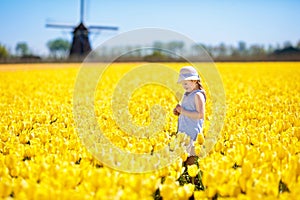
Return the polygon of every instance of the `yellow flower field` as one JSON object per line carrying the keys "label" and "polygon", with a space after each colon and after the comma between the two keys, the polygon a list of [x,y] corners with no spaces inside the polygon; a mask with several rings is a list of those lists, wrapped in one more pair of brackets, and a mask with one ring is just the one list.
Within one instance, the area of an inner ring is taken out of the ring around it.
{"label": "yellow flower field", "polygon": [[[226,94],[226,118],[220,137],[211,152],[195,164],[188,167],[182,163],[186,160],[186,154],[181,154],[180,158],[165,168],[150,173],[127,173],[112,169],[92,156],[82,143],[77,134],[73,116],[73,99],[74,85],[80,64],[7,64],[0,66],[0,198],[6,199],[194,199],[297,199],[300,195],[300,63],[294,62],[262,63],[216,63],[222,78]],[[146,126],[151,123],[150,110],[153,105],[158,104],[165,110],[167,123],[163,125],[163,131],[151,138],[138,140],[134,137],[119,129],[112,116],[110,95],[119,79],[127,72],[140,63],[116,63],[107,72],[107,77],[98,85],[95,97],[95,113],[101,129],[105,130],[105,136],[117,147],[132,153],[150,153],[158,150],[169,144],[172,151],[178,144],[174,138],[186,139],[179,134],[176,138],[177,118],[172,111],[178,100],[170,90],[158,85],[146,85],[134,91],[128,106],[131,119],[137,126]],[[210,124],[211,102],[208,98],[205,120],[206,125]],[[185,63],[165,63],[177,71]],[[204,138],[198,138],[196,149],[200,153]]]}

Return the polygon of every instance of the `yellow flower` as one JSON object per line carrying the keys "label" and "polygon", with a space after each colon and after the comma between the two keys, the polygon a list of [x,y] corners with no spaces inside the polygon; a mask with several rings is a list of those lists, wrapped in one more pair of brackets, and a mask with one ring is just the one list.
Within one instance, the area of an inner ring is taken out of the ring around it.
{"label": "yellow flower", "polygon": [[191,197],[194,191],[195,187],[195,185],[190,183],[186,184],[183,186],[183,187],[185,191],[187,198]]}
{"label": "yellow flower", "polygon": [[215,145],[214,149],[216,152],[220,152],[222,148],[222,144],[218,141]]}
{"label": "yellow flower", "polygon": [[247,178],[246,177],[242,175],[242,177],[241,175],[238,181],[241,189],[244,193],[246,190],[246,184]]}
{"label": "yellow flower", "polygon": [[242,171],[242,175],[247,178],[251,176],[252,172],[252,165],[249,161],[245,161],[243,162]]}
{"label": "yellow flower", "polygon": [[200,155],[202,151],[202,147],[198,145],[195,145],[195,151],[196,155]]}
{"label": "yellow flower", "polygon": [[197,143],[201,145],[204,143],[205,139],[203,133],[198,133],[197,138]]}
{"label": "yellow flower", "polygon": [[9,134],[5,132],[4,133],[4,129],[2,133],[1,131],[0,138],[2,141],[3,142],[7,142],[9,138]]}
{"label": "yellow flower", "polygon": [[185,152],[181,154],[181,158],[183,162],[187,160],[188,156],[188,154],[189,153]]}
{"label": "yellow flower", "polygon": [[194,177],[198,175],[196,174],[198,174],[200,170],[196,164],[192,164],[194,165],[189,165],[188,168],[188,172],[189,176]]}
{"label": "yellow flower", "polygon": [[175,178],[172,176],[168,176],[165,178],[165,182],[160,187],[160,193],[164,200],[165,199],[174,199],[176,195],[176,191],[179,186],[178,182],[176,182]]}
{"label": "yellow flower", "polygon": [[192,196],[192,195],[194,191],[195,185],[194,185],[190,183],[189,184],[185,184],[185,185],[178,188],[177,193],[178,197],[175,199],[183,200],[187,199]]}
{"label": "yellow flower", "polygon": [[213,198],[217,192],[217,188],[215,187],[210,187],[206,188],[206,194],[208,198]]}
{"label": "yellow flower", "polygon": [[171,185],[164,184],[160,189],[160,195],[161,195],[163,199],[169,200],[173,200],[175,196],[175,191],[174,193],[175,188]]}
{"label": "yellow flower", "polygon": [[205,191],[199,190],[201,191],[194,191],[194,196],[195,200],[203,200],[208,199],[206,195]]}
{"label": "yellow flower", "polygon": [[4,198],[4,199],[9,197],[10,193],[11,194],[13,187],[12,189],[12,184],[10,180],[5,178],[6,179],[2,179],[0,182],[0,197]]}
{"label": "yellow flower", "polygon": [[19,173],[19,171],[20,171],[18,166],[16,166],[10,169],[10,175],[13,177],[18,177]]}

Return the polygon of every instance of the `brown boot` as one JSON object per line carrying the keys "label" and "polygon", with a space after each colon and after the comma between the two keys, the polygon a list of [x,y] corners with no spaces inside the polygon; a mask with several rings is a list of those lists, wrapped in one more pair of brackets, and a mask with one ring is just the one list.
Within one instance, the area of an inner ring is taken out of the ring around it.
{"label": "brown boot", "polygon": [[189,156],[186,161],[186,163],[185,161],[186,165],[192,165],[196,163],[198,157],[196,156]]}

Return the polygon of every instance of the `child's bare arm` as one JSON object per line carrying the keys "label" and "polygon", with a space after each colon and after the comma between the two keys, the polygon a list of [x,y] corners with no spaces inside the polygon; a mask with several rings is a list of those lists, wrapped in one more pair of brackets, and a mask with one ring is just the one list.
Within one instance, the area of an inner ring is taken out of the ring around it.
{"label": "child's bare arm", "polygon": [[176,110],[181,114],[193,119],[203,119],[204,117],[205,109],[204,104],[205,100],[203,94],[199,93],[198,92],[195,96],[196,111],[191,112],[184,109],[179,105],[177,105]]}

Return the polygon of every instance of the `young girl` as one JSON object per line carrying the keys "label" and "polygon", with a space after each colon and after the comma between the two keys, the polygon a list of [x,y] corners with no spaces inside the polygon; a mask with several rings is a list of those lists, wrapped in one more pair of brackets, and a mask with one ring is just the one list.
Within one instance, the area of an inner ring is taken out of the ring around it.
{"label": "young girl", "polygon": [[194,163],[197,158],[194,148],[194,141],[196,140],[198,133],[202,132],[205,110],[205,105],[206,97],[205,92],[201,83],[200,78],[196,70],[191,66],[186,66],[181,68],[179,76],[178,83],[181,83],[185,91],[181,104],[177,104],[173,111],[174,115],[179,115],[178,128],[178,132],[182,132],[190,136],[191,141],[187,149],[189,156],[186,162],[186,164],[190,165]]}

